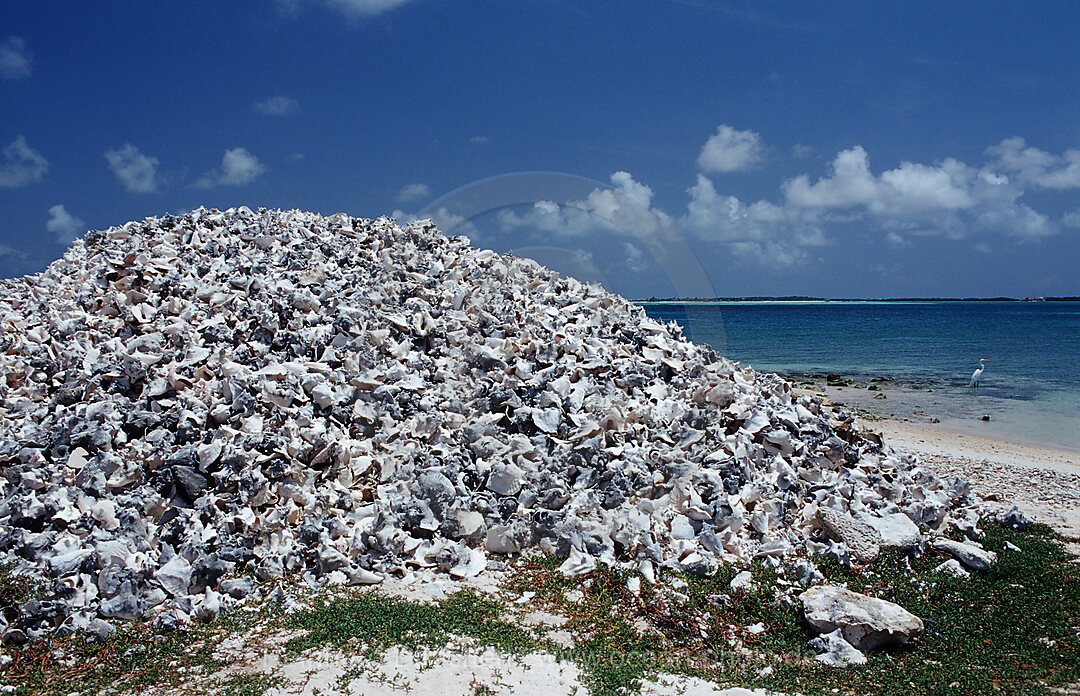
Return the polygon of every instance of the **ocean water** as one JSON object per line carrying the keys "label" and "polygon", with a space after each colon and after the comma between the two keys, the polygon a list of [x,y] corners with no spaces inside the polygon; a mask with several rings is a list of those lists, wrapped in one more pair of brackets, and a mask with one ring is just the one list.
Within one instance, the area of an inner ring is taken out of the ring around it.
{"label": "ocean water", "polygon": [[[1080,302],[713,302],[709,303],[641,303],[648,314],[658,320],[679,322],[689,339],[711,345],[728,357],[758,369],[788,375],[837,373],[859,379],[889,377],[915,392],[925,392],[929,413],[969,430],[1016,441],[1080,450]],[[980,357],[990,360],[977,393],[967,386]],[[974,426],[984,415],[991,415],[990,423]]]}

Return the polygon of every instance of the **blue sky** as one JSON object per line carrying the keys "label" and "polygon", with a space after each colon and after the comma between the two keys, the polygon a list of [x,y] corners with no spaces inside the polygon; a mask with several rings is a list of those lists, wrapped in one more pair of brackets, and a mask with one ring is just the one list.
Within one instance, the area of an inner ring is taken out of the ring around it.
{"label": "blue sky", "polygon": [[403,0],[269,0],[231,3],[7,2],[0,21],[0,275],[39,272],[85,230],[197,207],[266,206],[363,215],[432,216],[446,229],[501,251],[515,250],[637,298],[651,295],[1006,296],[1080,294],[1080,41],[1080,5],[1066,2],[1029,5],[1002,2],[804,3],[676,1],[618,2]]}

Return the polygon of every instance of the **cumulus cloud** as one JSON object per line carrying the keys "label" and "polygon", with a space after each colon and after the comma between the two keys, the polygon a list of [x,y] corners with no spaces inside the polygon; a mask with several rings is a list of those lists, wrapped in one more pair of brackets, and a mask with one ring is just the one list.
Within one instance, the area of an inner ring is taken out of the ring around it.
{"label": "cumulus cloud", "polygon": [[29,77],[31,73],[32,63],[32,54],[26,49],[25,40],[20,37],[10,36],[0,42],[0,76],[7,79],[17,79]]}
{"label": "cumulus cloud", "polygon": [[148,193],[156,191],[158,187],[157,172],[159,162],[157,158],[144,155],[134,145],[127,143],[122,147],[106,151],[104,155],[111,170],[128,191],[142,193]]}
{"label": "cumulus cloud", "polygon": [[[723,243],[735,254],[774,265],[789,265],[806,259],[806,249],[827,243],[822,231],[781,207],[766,201],[744,204],[737,197],[718,194],[712,181],[699,174],[697,184],[688,190],[690,197],[685,214],[676,217],[653,205],[653,190],[624,170],[611,174],[611,188],[598,187],[582,200],[561,205],[551,201],[539,201],[523,213],[505,210],[500,213],[499,219],[504,231],[527,227],[553,238],[561,239],[622,232],[633,236],[638,244],[624,243],[626,266],[633,270],[646,268],[645,252],[657,259],[669,257],[672,244],[687,235],[713,243]],[[631,246],[643,255],[631,251]]]}
{"label": "cumulus cloud", "polygon": [[973,231],[993,231],[1020,237],[1041,237],[1056,233],[1056,227],[1046,216],[1019,202],[1025,188],[993,170],[995,163],[979,169],[950,157],[932,165],[904,161],[898,167],[876,175],[871,171],[868,154],[861,146],[839,152],[831,165],[830,175],[812,182],[808,175],[801,175],[787,181],[782,185],[787,207],[799,210],[834,211],[850,211],[867,216],[883,229],[919,234],[942,234],[959,238]]}
{"label": "cumulus cloud", "polygon": [[504,230],[521,227],[530,227],[555,237],[581,237],[619,230],[630,234],[646,245],[657,245],[672,235],[671,219],[665,212],[651,207],[653,192],[651,188],[635,180],[629,172],[619,171],[611,174],[611,188],[597,187],[581,200],[568,202],[564,205],[551,201],[539,201],[521,215],[508,208],[500,213],[499,220]]}
{"label": "cumulus cloud", "polygon": [[431,193],[429,186],[423,183],[413,183],[404,186],[400,189],[396,197],[399,202],[406,202],[429,197]]}
{"label": "cumulus cloud", "polygon": [[698,167],[704,172],[729,172],[753,169],[759,165],[764,155],[764,149],[759,134],[749,130],[739,131],[727,125],[722,124],[717,128],[717,132],[706,141],[697,159]]}
{"label": "cumulus cloud", "polygon": [[299,110],[300,106],[298,101],[290,97],[284,96],[273,96],[261,101],[258,101],[253,104],[253,110],[261,115],[274,116],[290,116],[296,114]]}
{"label": "cumulus cloud", "polygon": [[[522,211],[521,206],[499,210],[496,217],[502,233],[514,235],[516,248],[529,249],[532,256],[540,248],[548,255],[557,247],[564,249],[586,243],[612,252],[603,254],[605,260],[614,262],[633,272],[641,272],[650,266],[651,261],[663,259],[670,250],[674,237],[670,219],[664,212],[651,207],[653,192],[651,188],[633,178],[627,171],[617,171],[610,176],[611,186],[598,185],[579,200],[560,202],[541,199]],[[580,259],[571,263],[561,256],[556,267],[573,274],[580,279],[603,281],[603,276],[592,274],[581,275]],[[633,237],[633,243],[626,241],[625,234]],[[572,255],[579,258],[580,250]]]}
{"label": "cumulus cloud", "polygon": [[566,238],[588,236],[613,229],[602,220],[591,217],[589,213],[576,205],[562,205],[554,201],[542,200],[534,202],[532,206],[520,213],[510,208],[499,211],[497,217],[501,228],[505,232],[521,228],[531,228],[547,236],[555,238]]}
{"label": "cumulus cloud", "polygon": [[1057,228],[1046,215],[1039,212],[1026,205],[1004,200],[991,200],[983,207],[975,212],[974,221],[976,229],[1001,233],[1014,237],[1035,238],[1051,236],[1057,232]]}
{"label": "cumulus cloud", "polygon": [[18,188],[41,180],[48,169],[48,162],[39,152],[28,145],[24,136],[20,135],[3,150],[3,162],[0,166],[0,188]]}
{"label": "cumulus cloud", "polygon": [[210,188],[216,186],[242,186],[250,183],[266,171],[266,167],[251,153],[243,147],[237,147],[225,151],[220,168],[206,173],[194,184],[200,188]]}
{"label": "cumulus cloud", "polygon": [[690,197],[686,212],[678,221],[678,227],[686,233],[703,240],[728,244],[735,253],[775,265],[792,265],[809,258],[809,249],[827,244],[828,240],[822,229],[816,225],[813,216],[763,200],[747,204],[732,195],[722,195],[717,192],[712,181],[700,173],[696,184],[687,190]]}
{"label": "cumulus cloud", "polygon": [[1005,172],[1018,179],[1020,184],[1034,187],[1060,190],[1080,187],[1080,150],[1071,149],[1058,156],[1028,145],[1023,137],[1014,137],[1003,140],[998,144],[987,149],[986,154],[995,158],[991,165],[997,171]]}
{"label": "cumulus cloud", "polygon": [[66,210],[64,205],[59,204],[52,206],[49,210],[49,217],[45,225],[46,230],[55,235],[58,242],[65,245],[69,244],[85,231],[84,221],[72,215]]}
{"label": "cumulus cloud", "polygon": [[[687,237],[722,247],[735,256],[771,269],[816,261],[821,249],[843,234],[875,234],[886,245],[908,247],[919,237],[973,238],[972,245],[1000,236],[1028,240],[1055,234],[1061,227],[1080,227],[1080,208],[1054,220],[1023,202],[1026,181],[1047,188],[1068,178],[1071,153],[1056,157],[1025,155],[1026,160],[1040,163],[1040,168],[1026,167],[1024,177],[1007,173],[1000,157],[976,166],[949,157],[933,163],[905,161],[887,171],[873,172],[868,151],[859,146],[838,152],[824,176],[816,178],[804,173],[781,183],[777,200],[744,200],[718,190],[712,178],[701,172],[687,190],[685,208],[672,214],[656,206],[653,189],[624,170],[611,174],[609,187],[600,185],[579,200],[567,202],[541,200],[524,209],[520,206],[501,210],[496,217],[503,233],[514,233],[517,241],[538,241],[538,237],[563,245],[580,245],[582,237],[597,235],[590,243],[604,250],[609,262],[635,272],[658,260],[666,270],[681,257],[667,252]],[[633,240],[617,239],[618,234],[629,234]],[[1026,147],[1009,150],[1023,154]],[[1010,172],[1022,168],[1014,163]]]}
{"label": "cumulus cloud", "polygon": [[796,206],[809,207],[840,207],[869,204],[877,196],[878,183],[870,172],[868,155],[861,145],[838,154],[832,165],[832,176],[810,183],[809,177],[805,174],[788,181],[783,185],[788,202]]}

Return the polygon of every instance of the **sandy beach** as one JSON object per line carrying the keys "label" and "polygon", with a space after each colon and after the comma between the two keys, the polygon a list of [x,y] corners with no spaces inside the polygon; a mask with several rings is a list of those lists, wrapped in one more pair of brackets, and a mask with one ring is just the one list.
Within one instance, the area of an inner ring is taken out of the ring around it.
{"label": "sandy beach", "polygon": [[865,385],[836,386],[824,384],[804,385],[804,391],[824,397],[828,402],[853,408],[860,414],[864,428],[881,433],[886,444],[918,455],[923,464],[941,476],[964,478],[972,484],[972,490],[984,500],[989,510],[1008,510],[1014,505],[1037,522],[1046,523],[1067,536],[1080,537],[1080,452],[1072,450],[1010,440],[997,436],[990,424],[979,420],[941,419],[934,415],[932,394],[882,382],[872,391]]}

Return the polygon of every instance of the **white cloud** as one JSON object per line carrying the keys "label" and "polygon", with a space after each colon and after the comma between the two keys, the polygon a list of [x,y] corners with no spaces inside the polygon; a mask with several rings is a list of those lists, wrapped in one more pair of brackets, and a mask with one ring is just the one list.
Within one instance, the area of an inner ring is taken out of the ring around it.
{"label": "white cloud", "polygon": [[820,179],[811,185],[808,175],[801,175],[786,182],[783,186],[788,202],[794,205],[804,207],[842,207],[870,204],[878,194],[878,183],[870,172],[868,156],[861,145],[839,153],[833,163],[831,177]]}
{"label": "white cloud", "polygon": [[697,184],[688,190],[690,197],[685,214],[677,218],[653,206],[653,189],[631,177],[628,172],[620,171],[611,175],[612,188],[598,187],[582,200],[560,205],[551,201],[539,201],[522,214],[506,209],[498,215],[504,231],[527,227],[559,239],[622,232],[632,236],[638,244],[623,247],[627,266],[632,270],[643,268],[647,261],[630,250],[630,246],[655,258],[664,258],[681,235],[690,235],[712,243],[723,243],[735,254],[773,265],[791,265],[807,258],[806,249],[827,243],[824,233],[796,214],[766,200],[744,205],[735,196],[721,196],[707,177],[699,174]]}
{"label": "white cloud", "polygon": [[57,241],[64,245],[69,244],[85,231],[84,221],[70,214],[62,204],[52,206],[49,210],[49,218],[45,225],[46,230],[56,236]]}
{"label": "white cloud", "polygon": [[795,144],[792,148],[792,157],[795,159],[805,159],[809,157],[813,154],[814,150],[813,146],[802,144]]}
{"label": "white cloud", "polygon": [[405,202],[429,197],[431,194],[430,188],[424,183],[414,183],[403,186],[399,191],[396,197],[399,202]]}
{"label": "white cloud", "polygon": [[273,96],[261,101],[258,101],[253,104],[253,110],[261,115],[274,116],[290,116],[296,114],[300,108],[299,102],[291,97],[283,96]]}
{"label": "white cloud", "polygon": [[944,234],[951,237],[963,237],[973,231],[999,232],[1018,237],[1041,237],[1056,233],[1056,227],[1046,216],[1019,202],[1025,190],[988,167],[978,169],[952,158],[933,165],[906,162],[877,176],[872,173],[866,151],[859,146],[837,153],[830,176],[812,182],[805,173],[783,183],[787,207],[800,210],[835,211],[844,210],[867,216],[881,228],[913,234]]}
{"label": "white cloud", "polygon": [[734,253],[754,258],[760,262],[776,265],[791,265],[808,259],[808,248],[826,245],[828,241],[824,233],[815,223],[812,216],[762,200],[747,205],[734,196],[718,194],[711,180],[699,173],[696,185],[687,190],[690,196],[685,215],[678,220],[678,228],[703,240],[728,244]]}
{"label": "white cloud", "polygon": [[894,246],[911,246],[911,241],[894,231],[889,231],[886,236],[887,241]]}
{"label": "white cloud", "polygon": [[1020,137],[1013,137],[1002,140],[999,144],[988,148],[985,153],[995,158],[991,165],[993,169],[1013,175],[1021,184],[1039,188],[1058,189],[1080,188],[1080,150],[1068,150],[1060,157],[1027,145],[1025,139]]}
{"label": "white cloud", "polygon": [[1027,238],[1036,238],[1050,236],[1056,233],[1057,229],[1047,216],[1025,205],[1002,201],[992,201],[983,208],[977,211],[974,218],[975,225],[979,230],[997,232],[1016,237]]}
{"label": "white cloud", "polygon": [[129,192],[148,193],[156,191],[158,186],[157,178],[158,159],[144,155],[133,144],[127,143],[122,147],[106,151],[104,155],[109,164],[109,168]]}
{"label": "white cloud", "polygon": [[28,146],[24,136],[20,135],[3,150],[3,164],[0,164],[0,188],[17,188],[35,182],[41,181],[49,166],[47,160],[36,150]]}
{"label": "white cloud", "polygon": [[970,190],[974,172],[965,165],[954,159],[947,159],[938,166],[930,166],[903,161],[899,168],[883,172],[880,178],[879,198],[871,203],[879,211],[900,213],[905,212],[918,212],[926,210],[956,210],[970,208],[976,203]]}
{"label": "white cloud", "polygon": [[25,40],[20,37],[10,36],[0,42],[0,76],[9,79],[16,79],[30,77],[32,64],[32,56],[26,48]]}
{"label": "white cloud", "polygon": [[[1061,225],[1080,228],[1080,208],[1054,220],[1021,201],[1025,191],[1018,178],[1003,174],[995,161],[976,167],[950,157],[931,164],[906,161],[879,174],[872,171],[867,150],[858,146],[837,153],[826,176],[816,179],[804,174],[782,182],[780,201],[744,201],[721,192],[706,174],[698,173],[696,183],[687,189],[685,211],[674,216],[655,206],[653,189],[624,170],[611,174],[611,187],[598,186],[581,200],[562,203],[542,199],[524,211],[519,207],[499,211],[497,218],[504,233],[513,232],[526,242],[525,234],[546,235],[554,244],[589,235],[602,235],[594,243],[611,250],[611,261],[633,271],[647,266],[650,260],[673,258],[664,250],[690,237],[727,249],[733,256],[764,267],[781,268],[804,263],[818,263],[819,248],[832,243],[836,237],[869,229],[882,243],[897,247],[910,246],[917,236],[972,238],[970,245],[982,244],[996,236],[1035,239],[1055,234]],[[1027,156],[1042,163],[1043,185],[1068,177],[1071,153],[1057,158]],[[633,241],[611,239],[610,234],[629,234]]]}
{"label": "white cloud", "polygon": [[264,172],[265,168],[254,155],[244,148],[238,147],[226,151],[223,155],[219,183],[225,185],[237,186],[244,185],[252,181]]}
{"label": "white cloud", "polygon": [[0,244],[0,259],[9,258],[19,261],[23,261],[26,260],[27,256],[24,252],[2,244]]}
{"label": "white cloud", "polygon": [[332,8],[337,9],[350,16],[373,16],[397,8],[410,0],[324,0],[325,4]]}
{"label": "white cloud", "polygon": [[759,165],[763,157],[764,151],[759,134],[751,130],[740,131],[722,124],[717,128],[717,132],[706,141],[697,159],[700,170],[704,172],[731,172],[751,169]]}
{"label": "white cloud", "polygon": [[558,238],[565,238],[589,236],[611,228],[603,221],[590,215],[587,211],[575,205],[561,205],[552,201],[538,201],[520,214],[509,208],[499,211],[497,218],[504,232],[520,228],[532,228],[546,235]]}
{"label": "white cloud", "polygon": [[237,147],[225,151],[221,163],[220,170],[212,170],[203,175],[195,184],[198,188],[209,188],[220,185],[229,186],[241,186],[250,183],[266,171],[266,167],[251,153],[243,147]]}
{"label": "white cloud", "polygon": [[481,145],[489,143],[492,139],[488,136],[482,135],[476,135],[469,138],[469,143],[473,145]]}
{"label": "white cloud", "polygon": [[648,266],[644,252],[638,246],[626,241],[623,245],[623,250],[626,257],[625,264],[628,269],[634,272],[640,272],[645,270]]}

